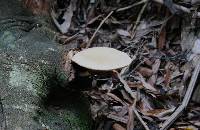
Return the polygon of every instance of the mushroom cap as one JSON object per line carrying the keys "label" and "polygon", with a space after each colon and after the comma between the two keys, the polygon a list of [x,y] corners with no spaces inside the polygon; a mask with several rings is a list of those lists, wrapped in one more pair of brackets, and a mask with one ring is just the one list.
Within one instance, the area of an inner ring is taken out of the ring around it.
{"label": "mushroom cap", "polygon": [[79,65],[88,69],[95,70],[104,71],[108,71],[116,69],[119,69],[129,65],[132,61],[132,60],[127,54],[123,52],[112,48],[104,47],[92,47],[94,48],[89,48],[79,52],[72,57],[72,61]]}

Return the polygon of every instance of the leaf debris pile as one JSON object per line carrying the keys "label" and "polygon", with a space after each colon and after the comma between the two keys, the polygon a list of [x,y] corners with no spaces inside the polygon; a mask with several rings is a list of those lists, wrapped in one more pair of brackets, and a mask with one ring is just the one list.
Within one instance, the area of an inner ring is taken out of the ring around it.
{"label": "leaf debris pile", "polygon": [[[135,0],[131,1],[113,0],[108,1],[100,0],[81,1],[72,0],[63,4],[56,3],[51,11],[51,15],[55,24],[62,33],[56,38],[61,44],[70,45],[81,50],[85,48],[96,46],[105,46],[115,48],[127,53],[133,60],[131,65],[121,70],[114,70],[107,75],[99,73],[90,75],[93,79],[91,88],[83,93],[89,96],[91,103],[91,110],[93,119],[97,122],[96,130],[106,130],[110,129],[119,130],[126,130],[141,129],[151,130],[172,128],[170,130],[183,129],[198,129],[200,126],[199,121],[200,110],[197,104],[191,104],[187,109],[188,113],[183,116],[175,123],[173,123],[182,110],[171,120],[171,116],[182,103],[184,109],[191,97],[185,94],[194,89],[188,89],[190,85],[191,77],[193,75],[194,69],[198,64],[200,43],[197,36],[198,32],[198,25],[199,9],[197,5],[198,0],[182,0],[178,1],[166,0]],[[69,60],[64,67],[69,71]],[[171,123],[166,123],[170,119]]]}

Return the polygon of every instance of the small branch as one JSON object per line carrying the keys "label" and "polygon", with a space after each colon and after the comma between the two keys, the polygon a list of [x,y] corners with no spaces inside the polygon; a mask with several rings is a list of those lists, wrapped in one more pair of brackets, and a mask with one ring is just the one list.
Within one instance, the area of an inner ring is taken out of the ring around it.
{"label": "small branch", "polygon": [[147,3],[145,3],[140,12],[138,16],[135,24],[132,30],[132,33],[131,38],[135,38],[134,37],[136,33],[136,29],[141,19],[143,13],[147,5]]}
{"label": "small branch", "polygon": [[134,113],[135,116],[136,114],[136,116],[142,124],[144,126],[145,130],[150,130],[146,124],[143,120],[139,113],[137,111],[135,107],[136,103],[136,99],[137,100],[135,93],[134,95],[132,91],[130,88],[127,83],[120,75],[117,71],[113,71],[116,73],[117,73],[117,75],[120,81],[123,85],[125,90],[126,90],[127,94],[128,92],[134,100],[134,102],[131,107]]}
{"label": "small branch", "polygon": [[[183,6],[173,3],[174,7],[177,9],[182,11],[186,13],[191,13],[190,9],[187,8]],[[160,4],[164,4],[164,0],[154,0],[152,1],[156,2]]]}
{"label": "small branch", "polygon": [[133,108],[134,108],[136,104],[131,104],[133,105],[129,106],[128,111],[129,118],[128,119],[127,126],[127,130],[133,130],[134,128],[134,119],[135,113],[134,115]]}
{"label": "small branch", "polygon": [[139,5],[145,3],[149,1],[147,0],[141,0],[141,1],[128,6],[117,9],[116,12],[119,12],[127,10]]}
{"label": "small branch", "polygon": [[127,104],[118,97],[115,95],[109,92],[108,91],[107,95],[112,98],[116,101],[121,103],[122,105],[127,106]]}
{"label": "small branch", "polygon": [[110,114],[109,113],[106,117],[110,119],[112,119],[119,122],[126,124],[127,124],[128,120],[126,118],[120,117],[116,115]]}
{"label": "small branch", "polygon": [[135,99],[134,103],[132,104],[136,104],[136,96],[132,91],[125,80],[122,78],[120,74],[116,71],[114,71],[117,75],[118,78],[123,85],[124,88],[129,95],[130,93],[130,96],[134,99]]}
{"label": "small branch", "polygon": [[197,65],[198,66],[196,66],[192,76],[187,90],[181,105],[177,108],[175,112],[169,117],[169,119],[164,122],[162,126],[161,130],[167,130],[176,119],[180,116],[182,112],[187,106],[191,98],[192,94],[193,91],[197,80],[198,76],[200,72],[200,62],[199,60]]}
{"label": "small branch", "polygon": [[145,130],[150,130],[146,123],[145,123],[140,115],[137,111],[135,107],[134,106],[133,110],[136,116],[142,124],[144,126]]}
{"label": "small branch", "polygon": [[[94,38],[101,27],[105,22],[114,12],[115,11],[111,11],[101,22],[96,30],[88,42],[88,45],[87,43],[86,48],[89,48],[91,46],[91,42],[92,43]],[[142,0],[142,1],[135,3],[129,6],[117,9],[116,12],[119,12],[127,10],[141,4],[146,3],[149,1],[147,0]]]}
{"label": "small branch", "polygon": [[71,41],[75,39],[80,33],[79,32],[69,37],[65,40],[64,41],[62,44],[66,44]]}
{"label": "small branch", "polygon": [[105,22],[114,12],[115,11],[111,11],[101,22],[96,30],[90,39],[87,45],[86,44],[86,48],[89,48],[91,46],[91,42],[92,43],[94,38],[101,27]]}
{"label": "small branch", "polygon": [[[196,12],[195,15],[193,13],[190,9],[180,5],[173,3],[173,4],[176,9],[188,14],[193,14],[191,15],[195,18],[199,18],[200,16],[200,12]],[[160,4],[164,4],[164,0],[151,0]]]}

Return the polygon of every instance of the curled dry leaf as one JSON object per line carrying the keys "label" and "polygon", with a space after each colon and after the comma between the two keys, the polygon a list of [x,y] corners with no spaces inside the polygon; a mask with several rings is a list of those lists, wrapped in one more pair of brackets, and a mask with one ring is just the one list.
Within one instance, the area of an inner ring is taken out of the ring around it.
{"label": "curled dry leaf", "polygon": [[112,127],[113,127],[114,130],[126,130],[124,127],[117,123],[114,123]]}
{"label": "curled dry leaf", "polygon": [[144,58],[144,63],[149,66],[152,66],[153,64],[153,62],[148,58]]}
{"label": "curled dry leaf", "polygon": [[193,49],[192,47],[192,52],[195,54],[200,54],[200,39],[197,39],[194,44]]}
{"label": "curled dry leaf", "polygon": [[140,78],[140,82],[141,81],[145,89],[149,90],[153,92],[157,92],[157,90],[152,86],[148,83],[147,83],[143,77],[139,72],[138,74]]}
{"label": "curled dry leaf", "polygon": [[161,51],[164,47],[166,43],[166,31],[165,27],[163,28],[161,29],[163,30],[161,30],[158,42],[158,47],[157,45],[158,49],[161,49]]}
{"label": "curled dry leaf", "polygon": [[152,101],[150,100],[151,99],[145,96],[143,96],[138,104],[139,104],[139,110],[142,112],[146,112],[150,110],[153,110],[154,109],[152,103]]}
{"label": "curled dry leaf", "polygon": [[[73,15],[73,12],[76,8],[76,4],[77,0],[72,0],[70,3],[70,4],[65,11],[63,15],[62,16],[62,12],[61,14],[57,14],[55,10],[52,10],[51,12],[51,16],[55,24],[62,34],[63,33],[67,33],[70,27]],[[63,18],[60,18],[61,17]]]}
{"label": "curled dry leaf", "polygon": [[155,75],[158,71],[161,63],[160,59],[156,59],[152,67],[153,72]]}
{"label": "curled dry leaf", "polygon": [[129,37],[132,35],[127,31],[122,29],[117,29],[117,33],[122,36]]}
{"label": "curled dry leaf", "polygon": [[149,84],[152,86],[154,86],[157,80],[157,75],[155,74],[151,76],[147,82]]}
{"label": "curled dry leaf", "polygon": [[149,77],[153,75],[153,71],[150,69],[146,67],[140,67],[139,66],[138,71],[141,75],[145,77]]}
{"label": "curled dry leaf", "polygon": [[111,93],[107,93],[107,95],[114,99],[115,101],[119,102],[123,105],[126,105],[122,100],[115,95]]}
{"label": "curled dry leaf", "polygon": [[160,67],[161,62],[160,59],[156,59],[153,65],[152,66],[153,75],[150,77],[147,83],[148,83],[152,86],[154,86],[157,80],[157,74]]}

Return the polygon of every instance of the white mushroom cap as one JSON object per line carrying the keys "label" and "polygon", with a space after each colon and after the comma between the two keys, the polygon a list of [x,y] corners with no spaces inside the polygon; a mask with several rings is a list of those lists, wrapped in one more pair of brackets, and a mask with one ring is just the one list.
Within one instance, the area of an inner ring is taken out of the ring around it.
{"label": "white mushroom cap", "polygon": [[116,69],[119,69],[129,65],[132,61],[132,59],[125,53],[112,48],[104,47],[94,47],[92,48],[86,49],[80,52],[79,52],[72,57],[72,61],[83,67],[93,70],[108,71]]}

